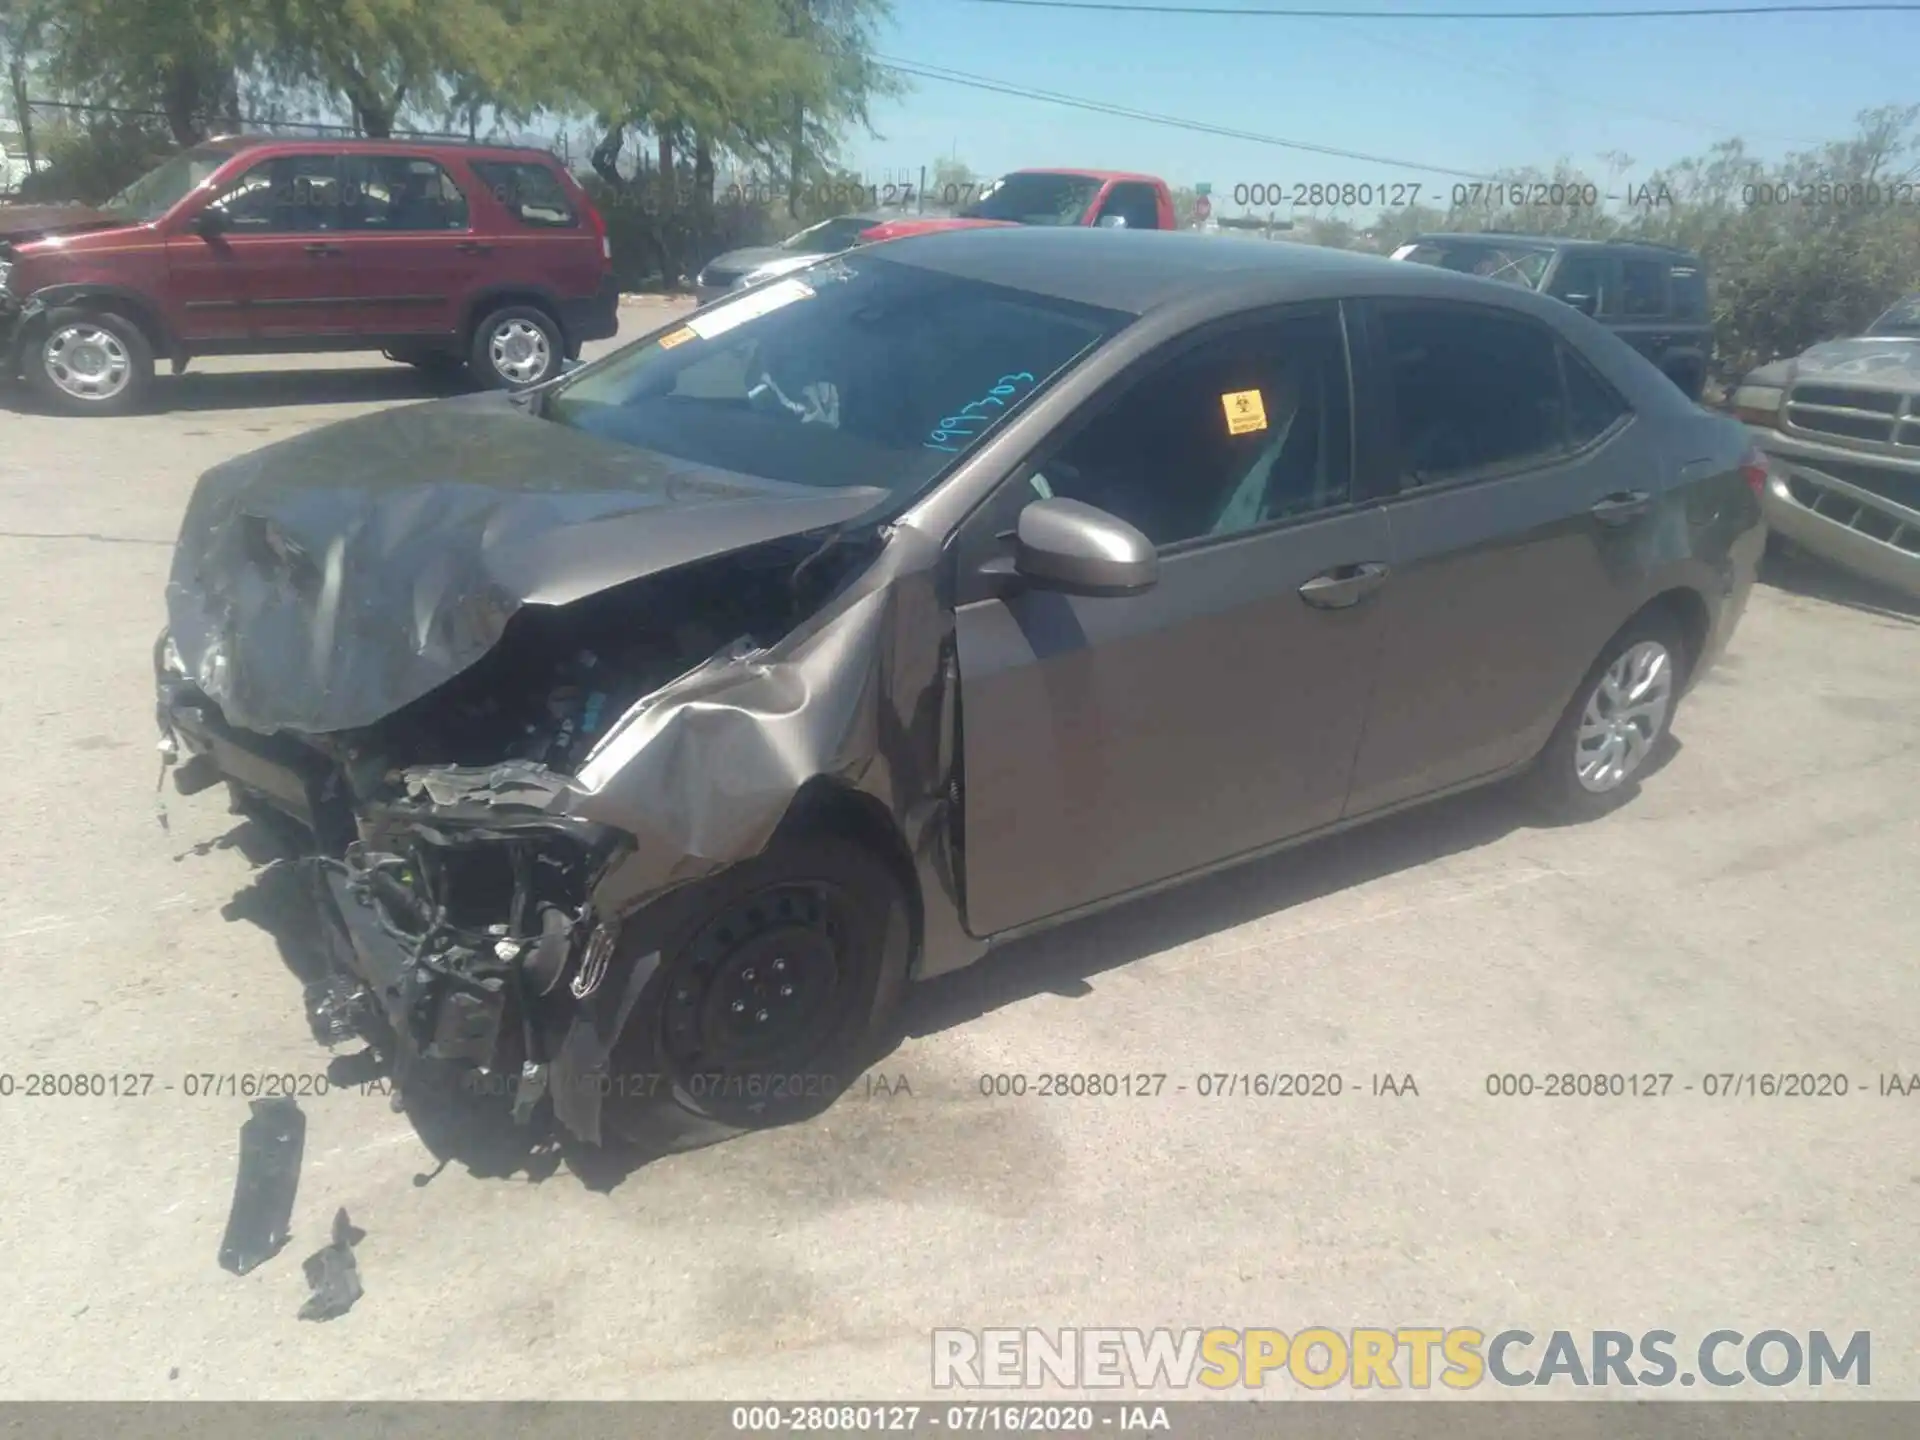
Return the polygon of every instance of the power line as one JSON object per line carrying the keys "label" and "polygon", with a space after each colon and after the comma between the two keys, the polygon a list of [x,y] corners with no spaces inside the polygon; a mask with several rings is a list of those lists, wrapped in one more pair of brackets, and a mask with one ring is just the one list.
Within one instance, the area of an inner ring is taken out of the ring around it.
{"label": "power line", "polygon": [[1143,3],[1111,3],[1107,0],[969,0],[969,3],[997,4],[1016,7],[1100,12],[1246,18],[1267,17],[1348,20],[1513,20],[1536,21],[1737,17],[1776,15],[1903,12],[1920,14],[1920,5],[1905,3],[1776,4],[1768,5],[1700,6],[1608,10],[1454,11],[1422,9],[1364,11],[1327,9],[1211,6]]}
{"label": "power line", "polygon": [[1224,138],[1238,139],[1317,155],[1391,167],[1416,173],[1480,181],[1496,178],[1485,172],[1464,170],[1325,146],[1140,110],[1005,82],[963,72],[875,55],[882,64],[900,73],[1090,111],[1159,124]]}

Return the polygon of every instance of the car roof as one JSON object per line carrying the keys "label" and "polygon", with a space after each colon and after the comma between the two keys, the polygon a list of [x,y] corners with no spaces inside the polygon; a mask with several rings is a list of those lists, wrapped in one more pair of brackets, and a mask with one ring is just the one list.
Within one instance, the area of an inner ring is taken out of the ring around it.
{"label": "car roof", "polygon": [[295,137],[252,134],[213,136],[204,145],[239,152],[271,146],[301,152],[341,150],[410,152],[455,150],[475,158],[495,157],[521,159],[535,158],[560,163],[551,151],[537,147],[475,142],[457,138],[411,137],[376,139],[355,136]]}
{"label": "car roof", "polygon": [[1443,241],[1453,243],[1485,243],[1510,247],[1521,246],[1543,249],[1579,248],[1642,251],[1651,253],[1697,259],[1695,252],[1650,241],[1627,239],[1590,239],[1538,235],[1515,232],[1484,231],[1480,232],[1427,232],[1412,237],[1412,243]]}
{"label": "car roof", "polygon": [[1162,183],[1159,177],[1139,172],[1093,169],[1069,166],[1040,166],[1021,168],[1008,174],[1056,174],[1095,179],[1104,182],[1139,182],[1157,185]]}
{"label": "car roof", "polygon": [[869,252],[889,261],[1135,315],[1187,301],[1203,306],[1210,300],[1255,305],[1368,294],[1445,298],[1564,308],[1525,289],[1433,267],[1391,261],[1385,257],[1301,243],[1180,232],[1111,230],[1076,226],[1011,226],[933,232],[891,240]]}

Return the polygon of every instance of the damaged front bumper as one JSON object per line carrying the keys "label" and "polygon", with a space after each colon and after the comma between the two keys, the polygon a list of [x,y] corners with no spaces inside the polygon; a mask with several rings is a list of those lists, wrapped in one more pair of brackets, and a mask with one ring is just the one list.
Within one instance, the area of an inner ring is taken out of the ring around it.
{"label": "damaged front bumper", "polygon": [[613,996],[613,1016],[598,993],[609,974],[620,921],[597,913],[591,896],[599,878],[628,848],[619,831],[563,813],[567,779],[526,761],[479,768],[423,767],[401,773],[385,801],[354,800],[345,767],[302,740],[237,730],[182,672],[164,635],[156,651],[161,750],[178,792],[189,795],[225,782],[239,812],[258,814],[261,806],[297,823],[314,844],[299,860],[319,946],[320,974],[310,979],[306,1004],[316,1039],[331,1046],[357,1037],[375,1048],[399,1097],[453,1067],[499,1080],[485,1091],[512,1094],[515,1119],[524,1124],[544,1097],[574,1133],[598,1143],[602,1075],[629,1000]]}

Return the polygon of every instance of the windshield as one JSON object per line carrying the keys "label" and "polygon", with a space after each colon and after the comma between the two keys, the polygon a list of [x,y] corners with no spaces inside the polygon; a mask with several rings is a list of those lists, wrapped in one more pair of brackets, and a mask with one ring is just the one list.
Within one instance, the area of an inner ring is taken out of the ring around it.
{"label": "windshield", "polygon": [[1096,178],[1071,174],[1022,172],[1007,175],[990,188],[979,200],[959,212],[963,218],[1000,220],[1032,225],[1078,225],[1102,185]]}
{"label": "windshield", "polygon": [[212,146],[200,146],[176,155],[129,185],[100,207],[104,213],[135,222],[149,222],[159,219],[214,173],[235,152]]}
{"label": "windshield", "polygon": [[1907,297],[1895,304],[1873,322],[1866,333],[1873,335],[1920,336],[1920,293]]}
{"label": "windshield", "polygon": [[856,242],[860,233],[881,222],[867,217],[848,216],[835,218],[807,228],[779,243],[779,248],[802,253],[824,255],[833,254],[851,248]]}
{"label": "windshield", "polygon": [[877,259],[865,250],[761,286],[695,314],[684,326],[585,368],[554,391],[543,412],[547,419],[628,445],[777,482],[822,487],[880,487],[902,496],[916,492],[1062,371],[1121,329],[1131,316]]}
{"label": "windshield", "polygon": [[1484,242],[1423,240],[1402,247],[1394,253],[1394,258],[1537,289],[1553,252],[1536,247],[1493,244]]}

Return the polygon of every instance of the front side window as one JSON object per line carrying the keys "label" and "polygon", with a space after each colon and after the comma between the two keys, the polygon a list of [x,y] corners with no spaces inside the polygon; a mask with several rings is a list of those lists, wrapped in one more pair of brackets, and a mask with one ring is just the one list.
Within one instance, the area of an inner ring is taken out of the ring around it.
{"label": "front side window", "polygon": [[1346,504],[1350,497],[1350,414],[1344,339],[1336,316],[1331,310],[1238,330],[1204,344],[1137,381],[1039,465],[1028,482],[1034,498],[1065,497],[1093,505],[1131,523],[1159,547],[1228,536],[1274,522],[1301,518]]}
{"label": "front side window", "polygon": [[235,234],[305,233],[340,229],[342,218],[339,178],[340,157],[329,154],[302,154],[276,157],[253,166],[207,208],[222,213]]}
{"label": "front side window", "polygon": [[1574,254],[1563,257],[1554,275],[1550,290],[1552,295],[1591,314],[1604,311],[1606,266],[1600,257],[1588,254]]}
{"label": "front side window", "polygon": [[1159,213],[1156,193],[1151,186],[1136,182],[1124,182],[1114,185],[1102,206],[1098,220],[1103,222],[1114,216],[1124,222],[1125,228],[1141,230],[1159,229]]}
{"label": "front side window", "polygon": [[1459,306],[1404,306],[1382,311],[1381,330],[1387,353],[1403,485],[1418,487],[1547,459],[1563,451],[1565,438],[1560,372],[1554,339],[1546,329],[1517,317]]}
{"label": "front side window", "polygon": [[1709,299],[1705,274],[1696,265],[1675,265],[1670,270],[1672,312],[1674,319],[1699,322],[1708,319]]}
{"label": "front side window", "polygon": [[343,164],[343,209],[349,227],[365,231],[398,232],[466,230],[469,222],[467,199],[450,175],[434,161],[423,158],[381,155],[348,157]]}
{"label": "front side window", "polygon": [[1505,244],[1474,240],[1424,239],[1404,245],[1394,252],[1393,258],[1536,289],[1552,257],[1551,249],[1519,244]]}
{"label": "front side window", "polygon": [[1078,225],[1101,188],[1101,181],[1093,177],[1059,173],[1016,173],[1003,177],[976,202],[960,211],[961,217],[1005,221],[1034,225]]}
{"label": "front side window", "polygon": [[209,178],[235,152],[221,147],[207,145],[193,148],[173,157],[117,193],[100,208],[108,215],[131,222],[149,222],[159,219]]}
{"label": "front side window", "polygon": [[1624,260],[1621,265],[1621,299],[1620,312],[1624,317],[1656,318],[1667,314],[1667,267],[1659,262],[1643,260]]}
{"label": "front side window", "polygon": [[576,228],[581,222],[576,205],[557,175],[546,165],[533,161],[472,160],[469,164],[475,175],[511,215],[522,224],[538,228]]}
{"label": "front side window", "polygon": [[548,419],[635,447],[778,482],[823,487],[879,486],[903,497],[918,492],[1061,372],[1121,330],[1134,316],[886,261],[866,250],[758,286],[693,316],[682,326],[586,368],[555,391],[543,410]]}

